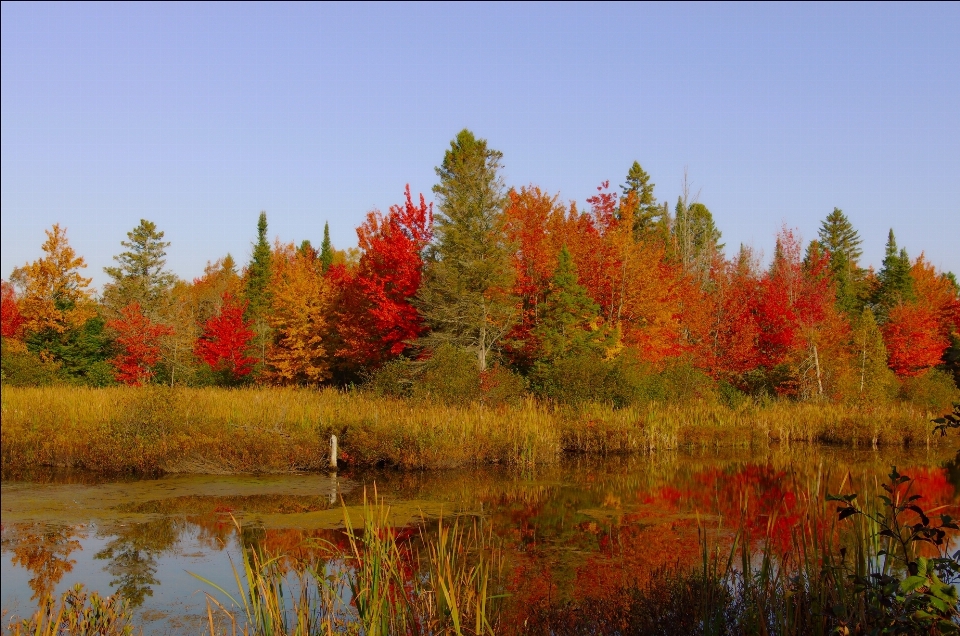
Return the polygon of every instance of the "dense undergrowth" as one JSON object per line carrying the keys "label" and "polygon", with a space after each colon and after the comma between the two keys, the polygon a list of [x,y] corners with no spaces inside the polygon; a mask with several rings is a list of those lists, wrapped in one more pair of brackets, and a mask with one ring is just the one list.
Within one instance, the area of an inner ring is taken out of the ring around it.
{"label": "dense undergrowth", "polygon": [[2,394],[2,467],[6,478],[44,466],[117,473],[195,472],[204,473],[308,471],[328,468],[330,435],[339,436],[340,461],[348,465],[430,469],[482,464],[533,465],[555,463],[563,453],[615,454],[693,447],[746,446],[755,444],[813,442],[866,446],[938,444],[927,422],[938,413],[898,401],[881,405],[743,401],[734,408],[717,402],[691,400],[675,405],[654,402],[621,408],[588,402],[577,405],[553,406],[528,398],[495,406],[480,403],[448,404],[425,397],[401,399],[365,392],[269,388],[249,389],[118,387],[100,389],[64,386],[31,388],[4,387]]}

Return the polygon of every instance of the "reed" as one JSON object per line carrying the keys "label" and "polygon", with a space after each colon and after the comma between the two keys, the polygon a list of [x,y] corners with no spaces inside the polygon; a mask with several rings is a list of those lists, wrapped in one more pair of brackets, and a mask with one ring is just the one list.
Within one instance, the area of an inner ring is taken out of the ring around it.
{"label": "reed", "polygon": [[481,405],[451,406],[420,400],[379,397],[360,392],[279,388],[216,389],[154,388],[4,387],[2,394],[2,466],[5,477],[48,466],[116,473],[200,472],[205,473],[305,471],[327,469],[329,436],[338,435],[342,461],[349,465],[385,465],[408,469],[431,469],[491,463],[514,465],[550,464],[566,452],[597,454],[641,453],[685,447],[735,447],[770,443],[828,443],[864,446],[938,444],[939,437],[931,437],[927,420],[936,415],[902,403],[875,407],[779,402],[764,406],[749,404],[736,409],[701,401],[677,405],[657,403],[620,409],[598,404],[561,408],[528,399],[517,405],[493,408]]}

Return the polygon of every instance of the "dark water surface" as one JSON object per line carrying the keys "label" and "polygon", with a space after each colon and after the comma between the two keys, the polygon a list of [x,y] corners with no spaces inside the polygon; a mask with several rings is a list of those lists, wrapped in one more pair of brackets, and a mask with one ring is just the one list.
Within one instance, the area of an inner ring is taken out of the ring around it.
{"label": "dark water surface", "polygon": [[205,596],[213,590],[190,575],[190,571],[235,590],[230,559],[239,564],[242,547],[258,545],[271,552],[297,552],[308,538],[322,539],[345,548],[344,507],[359,522],[364,490],[376,489],[391,505],[392,521],[398,528],[449,515],[481,516],[490,522],[504,549],[512,611],[551,599],[612,592],[625,580],[641,580],[662,565],[693,565],[699,558],[697,523],[723,527],[737,526],[743,512],[750,528],[760,536],[770,527],[773,540],[787,542],[807,489],[819,477],[831,492],[866,489],[883,480],[892,464],[913,478],[927,510],[944,504],[955,517],[960,503],[960,475],[955,448],[858,450],[796,445],[761,449],[600,458],[569,457],[557,466],[530,470],[491,468],[421,473],[345,470],[335,475],[230,476],[171,476],[155,479],[106,481],[82,474],[42,474],[29,481],[2,482],[2,606],[5,626],[13,615],[30,616],[47,592],[59,593],[78,582],[105,594],[120,590],[136,607],[135,619],[149,633],[197,633],[206,614]]}

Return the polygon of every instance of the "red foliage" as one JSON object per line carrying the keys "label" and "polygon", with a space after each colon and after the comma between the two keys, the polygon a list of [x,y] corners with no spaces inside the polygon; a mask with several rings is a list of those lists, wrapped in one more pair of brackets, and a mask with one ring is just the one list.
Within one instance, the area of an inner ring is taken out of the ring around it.
{"label": "red foliage", "polygon": [[423,270],[422,251],[432,239],[432,204],[427,205],[422,194],[418,206],[413,203],[408,184],[405,193],[405,204],[391,206],[387,216],[372,210],[357,231],[362,256],[354,272],[340,266],[331,270],[331,275],[341,288],[342,294],[339,314],[340,336],[344,342],[337,354],[356,364],[376,367],[404,352],[412,341],[421,335],[426,327],[411,301],[419,289]]}
{"label": "red foliage", "polygon": [[121,310],[121,318],[109,321],[106,326],[118,332],[115,344],[119,353],[108,361],[115,368],[115,380],[133,386],[140,386],[155,374],[151,367],[157,363],[160,357],[160,337],[173,334],[173,329],[167,326],[154,323],[143,314],[139,303],[132,303]]}
{"label": "red foliage", "polygon": [[206,321],[202,335],[196,340],[194,354],[215,371],[228,373],[234,381],[249,374],[256,359],[246,355],[254,335],[251,326],[252,322],[243,319],[246,308],[246,302],[241,305],[236,303],[230,293],[224,293],[222,297],[222,305],[219,312]]}
{"label": "red foliage", "polygon": [[889,367],[899,376],[915,376],[940,363],[943,353],[949,345],[949,341],[941,330],[940,317],[937,308],[915,304],[901,304],[891,310],[888,320],[882,329],[887,350]]}
{"label": "red foliage", "polygon": [[17,303],[16,295],[15,291],[11,285],[4,280],[0,286],[0,335],[5,338],[14,338],[19,337],[24,320]]}

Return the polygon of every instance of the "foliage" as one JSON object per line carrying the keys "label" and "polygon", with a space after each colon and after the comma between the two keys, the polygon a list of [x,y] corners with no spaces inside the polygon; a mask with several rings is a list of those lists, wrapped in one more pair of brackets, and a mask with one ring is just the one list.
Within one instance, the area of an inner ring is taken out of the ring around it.
{"label": "foliage", "polygon": [[330,376],[331,356],[328,350],[330,305],[333,295],[330,282],[324,277],[320,263],[313,253],[298,253],[291,243],[285,246],[277,243],[272,256],[271,309],[268,318],[273,340],[267,355],[268,370],[266,377],[268,381],[278,384],[318,384]]}
{"label": "foliage", "polygon": [[122,308],[136,302],[148,316],[155,320],[168,292],[176,280],[176,276],[164,269],[166,262],[166,250],[171,243],[162,240],[165,233],[157,230],[156,223],[141,218],[140,224],[127,234],[128,240],[120,243],[127,250],[114,257],[119,266],[103,268],[113,281],[104,286],[103,302],[116,316]]}
{"label": "foliage", "polygon": [[887,322],[883,326],[884,338],[889,356],[888,362],[891,369],[900,376],[915,376],[940,363],[943,354],[949,344],[949,340],[941,333],[937,314],[934,308],[918,304],[900,304],[889,310]]}
{"label": "foliage", "polygon": [[251,328],[251,321],[244,319],[246,304],[238,305],[229,293],[224,293],[219,313],[209,318],[205,324],[203,332],[196,342],[194,350],[196,356],[215,371],[223,374],[228,383],[235,383],[251,372],[256,359],[246,355],[250,348],[254,333]]}
{"label": "foliage", "polygon": [[419,298],[418,307],[432,331],[425,336],[424,344],[431,348],[445,342],[473,351],[479,370],[484,372],[514,324],[516,315],[515,306],[510,296],[512,273],[509,263],[509,249],[502,231],[504,202],[503,183],[499,174],[502,152],[488,148],[486,140],[478,139],[466,128],[457,135],[436,171],[440,181],[434,188],[438,206],[434,230],[436,240]]}
{"label": "foliage", "polygon": [[934,412],[938,412],[948,409],[952,403],[960,399],[960,392],[949,373],[936,369],[930,369],[919,375],[902,378],[899,396],[901,400]]}
{"label": "foliage", "polygon": [[829,256],[830,271],[835,283],[838,306],[844,311],[854,311],[858,309],[858,285],[861,281],[863,274],[859,267],[859,260],[862,255],[862,240],[850,221],[839,208],[835,208],[822,222],[818,234],[819,242]]}
{"label": "foliage", "polygon": [[5,281],[0,282],[0,337],[5,338],[17,338],[21,336],[24,319],[17,302],[16,293],[12,285]]}
{"label": "foliage", "polygon": [[28,332],[41,332],[49,330],[58,333],[80,326],[96,313],[89,288],[91,279],[80,276],[79,270],[86,267],[85,261],[68,245],[66,230],[55,223],[51,230],[45,231],[47,238],[42,247],[45,257],[13,270],[10,280],[20,291],[18,302],[23,319],[22,328]]}
{"label": "foliage", "polygon": [[915,299],[912,276],[910,271],[911,265],[906,250],[898,248],[893,230],[890,229],[885,250],[885,254],[881,269],[878,275],[878,283],[873,298],[878,314],[884,321],[888,311],[899,304],[911,302]]}
{"label": "foliage", "polygon": [[151,379],[156,374],[152,367],[160,360],[160,346],[159,341],[162,336],[172,334],[172,328],[154,323],[144,314],[139,304],[134,302],[120,310],[120,317],[108,322],[106,326],[117,332],[115,343],[118,353],[107,361],[114,367],[116,380],[127,385],[140,386]]}
{"label": "foliage", "polygon": [[131,605],[119,595],[101,597],[99,593],[93,592],[88,595],[80,583],[63,593],[57,603],[52,596],[48,596],[40,610],[30,619],[12,626],[12,634],[19,636],[86,636],[94,634],[101,636],[129,636],[134,634]]}

